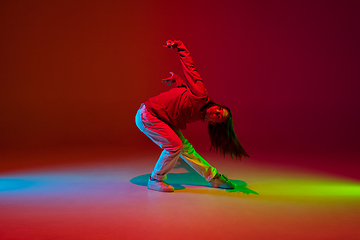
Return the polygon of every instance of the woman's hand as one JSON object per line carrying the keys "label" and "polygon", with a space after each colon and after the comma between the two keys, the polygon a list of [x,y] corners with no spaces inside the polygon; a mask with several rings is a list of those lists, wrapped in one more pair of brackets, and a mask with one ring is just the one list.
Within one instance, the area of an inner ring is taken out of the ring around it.
{"label": "woman's hand", "polygon": [[167,85],[170,85],[176,81],[176,77],[179,75],[177,75],[172,72],[170,72],[171,76],[167,78],[163,79],[162,80],[163,83],[167,83]]}
{"label": "woman's hand", "polygon": [[172,49],[177,48],[178,44],[176,40],[167,40],[165,45],[163,45],[163,47]]}

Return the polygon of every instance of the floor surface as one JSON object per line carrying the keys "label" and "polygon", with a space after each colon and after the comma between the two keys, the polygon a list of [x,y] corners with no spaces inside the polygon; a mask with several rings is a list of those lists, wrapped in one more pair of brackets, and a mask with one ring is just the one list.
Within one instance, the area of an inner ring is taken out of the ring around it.
{"label": "floor surface", "polygon": [[289,239],[293,240],[316,239],[353,240],[360,239],[360,180],[353,177],[316,170],[294,165],[292,166],[261,159],[248,159],[240,162],[209,155],[207,159],[220,173],[224,173],[238,185],[236,189],[231,191],[208,188],[206,182],[181,160],[169,175],[167,182],[173,185],[176,189],[174,193],[162,193],[146,189],[147,180],[154,165],[158,153],[145,154],[140,152],[135,155],[122,154],[118,152],[89,150],[85,151],[73,150],[71,151],[51,151],[39,153],[30,153],[6,154],[0,174],[0,240],[17,239],[197,239]]}

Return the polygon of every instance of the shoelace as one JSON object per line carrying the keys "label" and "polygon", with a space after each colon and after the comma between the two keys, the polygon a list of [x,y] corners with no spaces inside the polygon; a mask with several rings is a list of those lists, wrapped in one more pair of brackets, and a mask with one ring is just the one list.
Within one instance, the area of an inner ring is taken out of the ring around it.
{"label": "shoelace", "polygon": [[150,178],[152,182],[153,181],[160,182],[161,184],[167,186],[167,187],[171,186],[171,185],[163,181],[155,180],[154,180]]}
{"label": "shoelace", "polygon": [[227,176],[228,175],[222,174],[220,175],[226,180],[224,181],[229,182],[230,181]]}

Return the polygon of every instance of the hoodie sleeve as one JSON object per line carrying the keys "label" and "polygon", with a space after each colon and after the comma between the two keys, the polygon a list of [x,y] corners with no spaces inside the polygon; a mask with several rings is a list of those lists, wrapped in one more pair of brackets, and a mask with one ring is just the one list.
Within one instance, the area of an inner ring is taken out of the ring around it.
{"label": "hoodie sleeve", "polygon": [[202,79],[199,74],[190,54],[190,53],[185,46],[180,40],[175,40],[175,43],[177,43],[177,47],[180,58],[180,60],[185,78],[184,83],[194,96],[201,97],[203,97],[207,95],[207,91],[205,87]]}

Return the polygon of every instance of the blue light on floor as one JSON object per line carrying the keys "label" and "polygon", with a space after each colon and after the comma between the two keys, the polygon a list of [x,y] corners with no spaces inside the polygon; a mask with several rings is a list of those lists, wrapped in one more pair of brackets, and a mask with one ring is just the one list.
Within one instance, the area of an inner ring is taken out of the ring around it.
{"label": "blue light on floor", "polygon": [[20,179],[16,179],[6,178],[4,179],[0,179],[0,192],[7,191],[12,191],[24,189],[31,187],[33,184],[34,186],[34,182]]}

